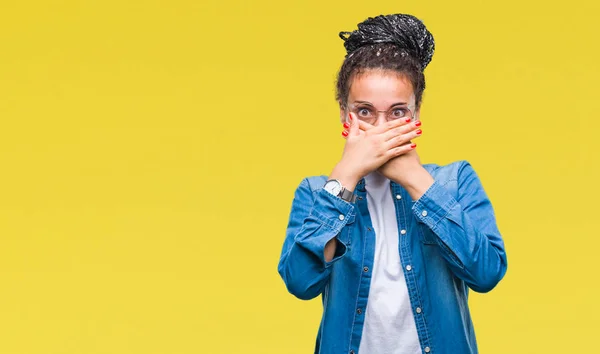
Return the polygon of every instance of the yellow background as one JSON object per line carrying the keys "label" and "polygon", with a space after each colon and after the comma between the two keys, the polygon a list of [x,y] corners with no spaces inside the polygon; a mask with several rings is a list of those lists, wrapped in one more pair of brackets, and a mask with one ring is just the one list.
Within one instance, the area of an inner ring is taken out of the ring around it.
{"label": "yellow background", "polygon": [[0,12],[0,354],[141,353],[309,353],[313,348],[321,311],[320,298],[306,303],[288,294],[276,270],[294,190],[305,175],[328,174],[340,156],[343,143],[333,91],[335,75],[345,53],[337,32],[351,30],[368,16],[405,11],[421,17],[436,38],[436,53],[426,72],[427,83],[421,117],[424,133],[417,147],[423,162],[446,163],[462,159],[471,161],[493,202],[506,244],[509,265],[506,277],[491,294],[472,294],[470,302],[481,353],[598,353],[599,314],[598,153],[599,10],[598,2],[575,0],[554,5],[546,1],[202,1],[1,1]]}

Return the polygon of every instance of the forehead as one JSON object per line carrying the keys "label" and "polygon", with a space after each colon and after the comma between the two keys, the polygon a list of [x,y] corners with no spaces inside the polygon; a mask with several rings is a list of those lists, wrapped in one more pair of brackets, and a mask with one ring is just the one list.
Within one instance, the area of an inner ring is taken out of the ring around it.
{"label": "forehead", "polygon": [[405,102],[409,104],[414,104],[415,100],[414,92],[410,81],[406,76],[393,71],[373,70],[367,70],[353,77],[349,92],[348,102],[358,101],[357,100],[370,102],[376,106],[387,107],[398,102]]}

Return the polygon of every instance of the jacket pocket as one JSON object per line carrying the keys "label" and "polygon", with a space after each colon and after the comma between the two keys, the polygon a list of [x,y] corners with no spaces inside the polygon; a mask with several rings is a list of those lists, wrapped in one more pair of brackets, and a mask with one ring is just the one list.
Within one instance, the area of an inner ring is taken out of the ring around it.
{"label": "jacket pocket", "polygon": [[421,239],[421,241],[424,245],[428,245],[432,246],[436,245],[440,247],[441,250],[447,254],[450,259],[460,268],[464,268],[463,264],[454,252],[442,241],[425,225],[419,223],[418,227]]}
{"label": "jacket pocket", "polygon": [[428,245],[438,245],[437,238],[437,237],[426,225],[419,223],[417,223],[417,227],[419,232],[419,236],[422,243]]}

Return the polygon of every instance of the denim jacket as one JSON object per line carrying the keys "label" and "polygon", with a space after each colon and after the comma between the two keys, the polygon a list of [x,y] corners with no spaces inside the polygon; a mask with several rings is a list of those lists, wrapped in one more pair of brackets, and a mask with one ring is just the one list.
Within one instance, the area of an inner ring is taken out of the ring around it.
{"label": "denim jacket", "polygon": [[[468,289],[482,293],[490,291],[503,277],[507,268],[507,260],[503,241],[497,226],[493,208],[474,169],[467,161],[460,161],[445,165],[427,164],[422,166],[434,177],[434,184],[415,202],[402,186],[392,181],[389,188],[395,204],[399,238],[399,252],[422,353],[440,353],[463,354],[478,352],[474,330],[468,306]],[[356,203],[351,203],[329,193],[322,188],[328,176],[313,176],[303,179],[295,192],[285,238],[278,266],[278,271],[290,293],[303,300],[322,296],[323,311],[316,340],[315,353],[334,354],[357,354],[362,333],[374,259],[375,235],[368,210],[364,177],[353,190],[357,197]],[[329,262],[324,259],[325,244],[334,237],[337,244],[333,259]]]}

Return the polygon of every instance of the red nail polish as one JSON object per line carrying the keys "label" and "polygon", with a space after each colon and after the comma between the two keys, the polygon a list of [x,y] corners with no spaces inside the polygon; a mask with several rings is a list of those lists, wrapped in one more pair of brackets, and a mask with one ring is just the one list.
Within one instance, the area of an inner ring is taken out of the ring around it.
{"label": "red nail polish", "polygon": [[348,129],[350,126],[346,121],[343,125],[344,128]]}
{"label": "red nail polish", "polygon": [[417,145],[413,143],[412,145],[411,143],[411,148],[413,148],[413,150],[416,146]]}
{"label": "red nail polish", "polygon": [[416,131],[417,136],[418,135],[421,135],[422,134],[422,130],[420,129]]}
{"label": "red nail polish", "polygon": [[406,117],[405,122],[407,122],[407,123],[411,121],[411,118],[407,118]]}
{"label": "red nail polish", "polygon": [[342,134],[345,138],[346,137],[348,136],[348,132],[347,131],[343,131]]}
{"label": "red nail polish", "polygon": [[415,121],[415,126],[421,126],[421,121],[417,121],[416,123]]}

